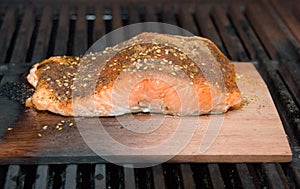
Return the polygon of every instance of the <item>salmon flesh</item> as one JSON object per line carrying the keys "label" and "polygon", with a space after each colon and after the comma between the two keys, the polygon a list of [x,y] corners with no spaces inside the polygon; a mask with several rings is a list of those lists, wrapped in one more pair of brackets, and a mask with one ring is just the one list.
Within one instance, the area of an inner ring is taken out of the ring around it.
{"label": "salmon flesh", "polygon": [[91,52],[79,57],[69,56],[54,56],[33,65],[27,78],[30,84],[34,86],[35,92],[26,102],[26,106],[48,111],[65,116],[115,116],[129,113],[146,112],[184,116],[195,115],[224,113],[230,109],[238,108],[242,101],[240,92],[237,86],[234,66],[228,58],[218,49],[214,43],[207,39],[195,36],[190,37],[153,33],[141,33],[133,38],[99,52]]}

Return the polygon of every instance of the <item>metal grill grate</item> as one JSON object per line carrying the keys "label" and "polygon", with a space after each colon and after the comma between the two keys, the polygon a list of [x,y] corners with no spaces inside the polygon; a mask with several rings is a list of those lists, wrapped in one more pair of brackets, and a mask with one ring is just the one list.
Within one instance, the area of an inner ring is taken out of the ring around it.
{"label": "metal grill grate", "polygon": [[180,26],[195,34],[212,39],[229,58],[235,61],[253,61],[267,83],[279,112],[291,145],[294,155],[293,162],[288,164],[271,163],[267,164],[163,164],[155,167],[143,169],[132,169],[119,167],[111,164],[33,165],[0,165],[0,188],[100,188],[104,187],[109,188],[259,188],[299,188],[300,182],[299,164],[300,116],[299,108],[300,100],[300,68],[299,64],[300,46],[300,4],[295,1],[285,2],[278,0],[265,0],[251,3],[243,2],[227,1],[219,4],[215,2],[191,3],[184,3],[176,2],[172,4],[154,3],[145,5],[124,3],[105,4],[97,3],[84,4],[48,5],[40,3],[35,6],[27,5],[15,5],[8,3],[0,3],[0,72],[1,86],[7,81],[17,81],[24,72],[17,70],[12,74],[8,71],[11,66],[33,63],[53,55],[81,55],[97,39],[106,33],[125,25],[139,22],[150,21],[164,22]]}

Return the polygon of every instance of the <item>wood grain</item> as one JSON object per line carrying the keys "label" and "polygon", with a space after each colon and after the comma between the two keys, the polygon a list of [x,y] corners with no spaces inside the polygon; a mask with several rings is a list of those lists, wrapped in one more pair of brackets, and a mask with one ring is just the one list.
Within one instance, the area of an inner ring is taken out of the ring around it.
{"label": "wood grain", "polygon": [[[30,109],[24,109],[20,119],[11,126],[12,130],[8,131],[0,140],[0,163],[58,163],[93,163],[105,162],[105,158],[116,158],[122,163],[131,163],[122,161],[129,157],[149,158],[154,161],[165,156],[170,157],[169,162],[291,162],[292,155],[282,124],[267,87],[253,65],[249,63],[236,63],[237,79],[238,86],[243,94],[244,103],[243,107],[237,110],[230,111],[223,115],[223,122],[220,131],[212,144],[203,154],[199,150],[206,132],[216,115],[187,117],[177,117],[154,114],[134,115],[127,115],[118,117],[94,118],[78,118],[64,117],[44,112],[40,112]],[[166,150],[161,150],[158,154],[150,150],[135,154],[131,151],[116,150],[113,155],[108,153],[100,157],[89,148],[85,141],[89,143],[91,148],[114,149],[111,142],[97,132],[100,127],[101,122],[106,133],[115,141],[129,147],[150,149],[155,146],[168,143]],[[175,154],[170,153],[172,149],[176,149],[182,145],[182,150]],[[56,125],[64,120],[60,130],[56,129]],[[188,141],[183,140],[186,135],[191,135]],[[167,142],[175,137],[174,143]],[[141,126],[137,127],[136,123],[140,122]],[[69,127],[70,122],[75,126]],[[47,130],[42,128],[47,125]]]}

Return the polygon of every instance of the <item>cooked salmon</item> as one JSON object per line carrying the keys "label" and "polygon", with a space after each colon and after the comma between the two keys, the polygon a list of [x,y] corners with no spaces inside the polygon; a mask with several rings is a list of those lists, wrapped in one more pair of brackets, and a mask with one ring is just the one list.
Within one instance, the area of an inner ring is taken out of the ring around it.
{"label": "cooked salmon", "polygon": [[98,52],[91,52],[82,57],[64,56],[55,56],[34,65],[26,79],[36,88],[34,94],[27,100],[26,105],[41,110],[45,110],[65,116],[114,116],[134,112],[149,112],[176,115],[195,115],[223,113],[232,108],[238,108],[241,104],[241,95],[236,83],[234,66],[210,40],[196,36],[190,37],[153,33],[141,33],[133,38],[114,46]]}

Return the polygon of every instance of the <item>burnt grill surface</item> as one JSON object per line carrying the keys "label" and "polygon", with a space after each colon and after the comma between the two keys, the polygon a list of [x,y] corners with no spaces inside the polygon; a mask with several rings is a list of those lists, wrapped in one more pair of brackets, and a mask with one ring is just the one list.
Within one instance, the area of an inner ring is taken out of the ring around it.
{"label": "burnt grill surface", "polygon": [[70,164],[40,165],[0,165],[0,188],[128,188],[300,188],[300,165],[299,161],[300,153],[299,147],[300,133],[300,58],[300,4],[295,1],[265,0],[261,1],[211,1],[188,2],[176,1],[172,3],[147,3],[143,4],[122,2],[116,3],[72,3],[61,5],[53,3],[46,4],[38,1],[33,5],[29,3],[17,4],[10,1],[0,3],[0,98],[1,114],[0,129],[6,129],[5,124],[9,124],[18,118],[11,115],[8,119],[3,109],[8,106],[12,106],[16,104],[5,104],[5,99],[22,102],[22,98],[15,93],[10,93],[9,90],[19,86],[18,82],[30,65],[50,56],[57,55],[81,55],[96,40],[105,34],[124,25],[147,21],[155,21],[168,23],[180,26],[195,34],[209,38],[233,61],[252,61],[263,77],[268,86],[280,115],[293,152],[293,159],[292,163],[230,164],[204,164],[200,163],[186,164],[164,164],[149,168],[139,169],[125,168],[110,164]]}

